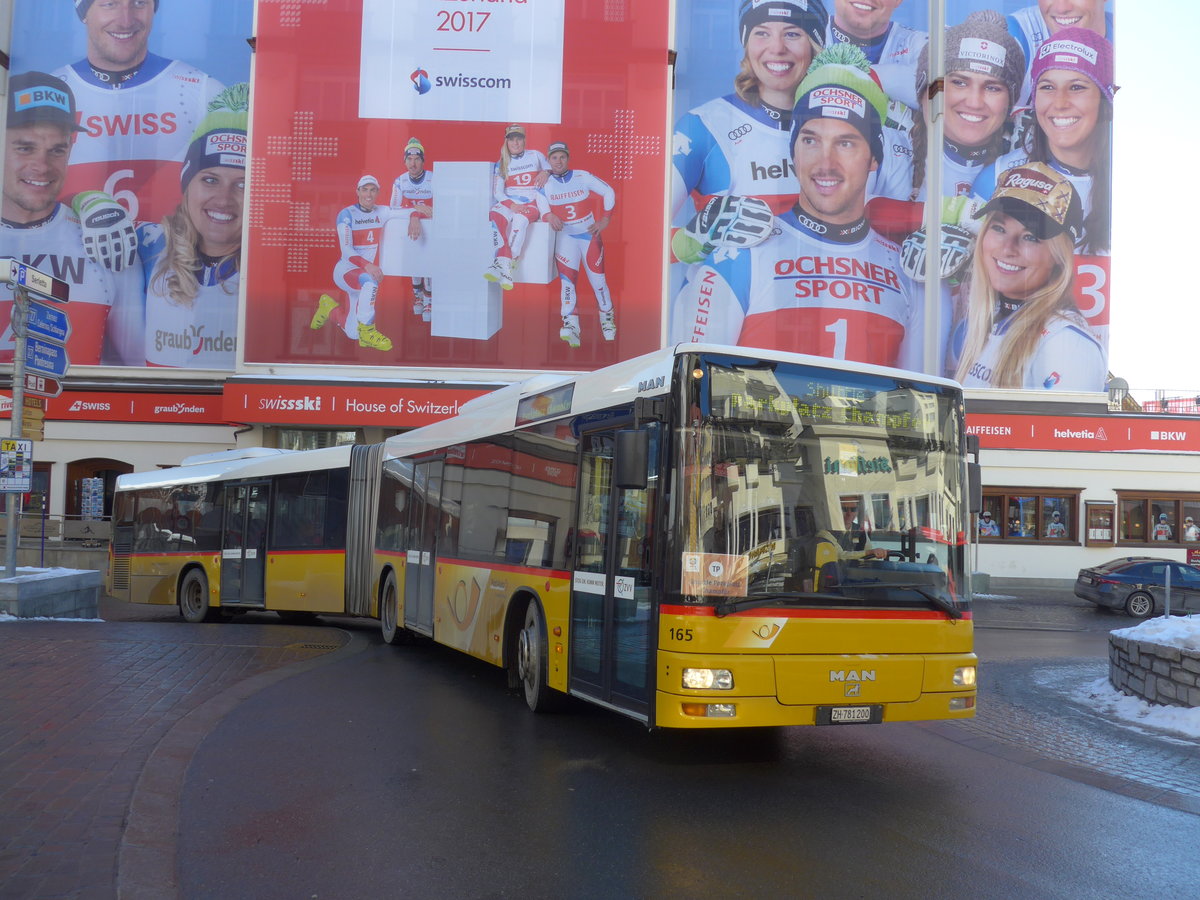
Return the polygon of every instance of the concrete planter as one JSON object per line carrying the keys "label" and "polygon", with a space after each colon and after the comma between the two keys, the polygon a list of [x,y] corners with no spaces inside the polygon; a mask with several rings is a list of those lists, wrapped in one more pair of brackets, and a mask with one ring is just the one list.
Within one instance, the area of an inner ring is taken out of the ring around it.
{"label": "concrete planter", "polygon": [[1111,634],[1109,639],[1110,647],[1110,682],[1115,689],[1159,705],[1186,707],[1200,707],[1200,651],[1196,651],[1158,644],[1149,641],[1132,639]]}
{"label": "concrete planter", "polygon": [[102,588],[102,576],[99,571],[68,569],[18,569],[14,578],[0,578],[0,612],[23,618],[44,617],[93,619],[97,617],[100,592]]}

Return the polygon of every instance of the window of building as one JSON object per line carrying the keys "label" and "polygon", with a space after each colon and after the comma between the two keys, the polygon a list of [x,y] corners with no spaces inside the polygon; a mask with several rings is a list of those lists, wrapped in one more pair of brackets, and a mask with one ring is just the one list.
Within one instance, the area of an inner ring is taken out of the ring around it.
{"label": "window of building", "polygon": [[1079,543],[1079,526],[1078,519],[1080,490],[1057,490],[1051,493],[1041,489],[1005,489],[985,488],[982,508],[978,522],[978,534],[982,541],[1021,541],[1055,543]]}
{"label": "window of building", "polygon": [[1200,495],[1139,494],[1131,492],[1118,492],[1120,515],[1118,542],[1122,544],[1177,545],[1200,544]]}
{"label": "window of building", "polygon": [[355,430],[334,431],[328,430],[280,428],[277,432],[277,445],[278,449],[295,450],[309,450],[358,443],[359,433]]}

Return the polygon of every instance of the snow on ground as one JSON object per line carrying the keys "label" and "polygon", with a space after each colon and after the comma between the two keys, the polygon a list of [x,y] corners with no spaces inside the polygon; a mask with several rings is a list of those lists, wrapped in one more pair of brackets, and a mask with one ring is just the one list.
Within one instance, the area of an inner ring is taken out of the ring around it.
{"label": "snow on ground", "polygon": [[1114,689],[1105,676],[1082,686],[1075,693],[1073,699],[1103,715],[1110,716],[1143,728],[1174,732],[1200,740],[1200,708],[1167,707],[1148,703],[1140,698],[1126,695]]}
{"label": "snow on ground", "polygon": [[[1123,694],[1113,688],[1107,678],[1100,678],[1076,691],[1076,700],[1101,712],[1140,726],[1177,732],[1195,738],[1200,738],[1200,708],[1167,707],[1151,704],[1139,698]],[[1124,638],[1200,652],[1200,614],[1181,617],[1160,617],[1146,620],[1133,627],[1115,630],[1111,632]]]}

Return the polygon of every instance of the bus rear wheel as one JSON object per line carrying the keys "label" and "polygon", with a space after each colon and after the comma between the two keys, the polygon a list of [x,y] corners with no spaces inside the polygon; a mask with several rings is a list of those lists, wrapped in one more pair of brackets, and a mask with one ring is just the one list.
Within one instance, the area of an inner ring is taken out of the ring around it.
{"label": "bus rear wheel", "polygon": [[548,643],[542,614],[539,604],[531,599],[526,609],[523,627],[518,634],[517,647],[517,672],[527,705],[536,713],[550,712],[561,708],[565,697],[549,687],[547,682],[548,666]]}
{"label": "bus rear wheel", "polygon": [[406,633],[399,620],[399,597],[394,573],[390,573],[386,579],[381,596],[379,613],[381,633],[386,644],[397,645],[405,641]]}
{"label": "bus rear wheel", "polygon": [[203,572],[192,568],[184,576],[180,586],[178,599],[181,616],[189,623],[198,623],[217,620],[220,614],[209,607],[207,580]]}

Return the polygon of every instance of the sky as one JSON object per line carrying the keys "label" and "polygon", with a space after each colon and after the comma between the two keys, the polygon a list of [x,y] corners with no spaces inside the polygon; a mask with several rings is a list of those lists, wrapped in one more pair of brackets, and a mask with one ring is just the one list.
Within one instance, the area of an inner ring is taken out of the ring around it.
{"label": "sky", "polygon": [[1192,0],[1155,0],[1152,14],[1138,14],[1138,4],[1126,0],[1127,15],[1116,12],[1116,66],[1119,89],[1114,104],[1113,288],[1111,298],[1110,371],[1126,380],[1133,390],[1164,389],[1168,396],[1200,395],[1200,288],[1192,283],[1186,260],[1200,261],[1196,238],[1200,230],[1190,219],[1190,211],[1200,209],[1200,192],[1190,155],[1200,146],[1200,124],[1194,95],[1196,79],[1197,37],[1200,33],[1200,4]]}

